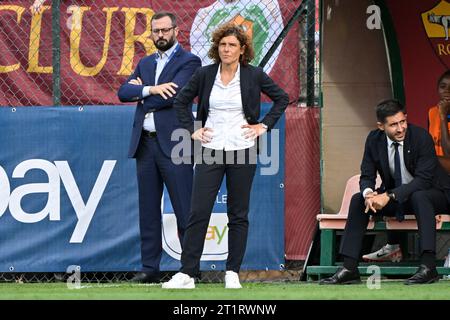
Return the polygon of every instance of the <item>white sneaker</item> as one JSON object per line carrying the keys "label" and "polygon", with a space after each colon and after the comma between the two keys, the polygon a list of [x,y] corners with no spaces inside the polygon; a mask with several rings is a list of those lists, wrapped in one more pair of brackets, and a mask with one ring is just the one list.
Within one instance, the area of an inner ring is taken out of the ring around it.
{"label": "white sneaker", "polygon": [[162,288],[167,289],[194,289],[195,287],[195,283],[193,278],[186,274],[179,272],[178,271],[169,281],[162,283]]}
{"label": "white sneaker", "polygon": [[238,273],[231,271],[226,271],[225,278],[225,288],[230,289],[241,289],[242,287],[240,283],[239,277]]}
{"label": "white sneaker", "polygon": [[382,261],[400,262],[402,259],[402,253],[401,249],[399,245],[391,245],[387,244],[377,251],[374,252],[366,255],[363,255],[363,260],[369,262],[384,262]]}

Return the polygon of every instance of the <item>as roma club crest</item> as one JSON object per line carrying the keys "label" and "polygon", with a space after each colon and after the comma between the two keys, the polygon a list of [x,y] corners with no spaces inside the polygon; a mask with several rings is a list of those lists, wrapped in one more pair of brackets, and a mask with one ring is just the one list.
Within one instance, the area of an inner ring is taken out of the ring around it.
{"label": "as roma club crest", "polygon": [[443,0],[433,8],[421,14],[423,25],[431,46],[441,63],[448,69],[450,65],[450,3]]}

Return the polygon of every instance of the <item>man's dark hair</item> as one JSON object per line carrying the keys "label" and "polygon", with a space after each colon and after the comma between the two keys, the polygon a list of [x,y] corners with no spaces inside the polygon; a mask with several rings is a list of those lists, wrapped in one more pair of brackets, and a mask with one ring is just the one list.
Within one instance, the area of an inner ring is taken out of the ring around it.
{"label": "man's dark hair", "polygon": [[437,84],[438,88],[440,84],[444,79],[449,78],[450,78],[450,70],[445,71],[441,76],[440,76],[438,80]]}
{"label": "man's dark hair", "polygon": [[398,112],[402,112],[405,113],[405,109],[403,105],[397,100],[393,99],[387,99],[387,100],[380,101],[376,107],[376,113],[377,121],[381,123],[384,123],[387,117],[392,116],[398,113]]}
{"label": "man's dark hair", "polygon": [[152,23],[155,20],[157,20],[167,16],[168,17],[170,18],[172,23],[172,27],[178,26],[177,25],[176,17],[173,13],[164,11],[160,11],[160,12],[155,13],[152,17],[150,22]]}

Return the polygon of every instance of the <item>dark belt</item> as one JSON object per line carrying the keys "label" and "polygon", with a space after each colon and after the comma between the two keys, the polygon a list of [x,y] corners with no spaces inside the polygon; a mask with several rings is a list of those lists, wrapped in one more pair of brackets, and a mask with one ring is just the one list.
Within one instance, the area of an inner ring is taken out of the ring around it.
{"label": "dark belt", "polygon": [[151,138],[155,138],[157,135],[158,134],[154,131],[150,132],[151,131],[142,130],[142,134],[147,137]]}

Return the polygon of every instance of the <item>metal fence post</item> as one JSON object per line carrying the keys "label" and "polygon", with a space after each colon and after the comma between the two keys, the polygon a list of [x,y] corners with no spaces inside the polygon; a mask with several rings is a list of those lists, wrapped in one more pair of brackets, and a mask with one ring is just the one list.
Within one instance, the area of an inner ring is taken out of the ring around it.
{"label": "metal fence post", "polygon": [[56,106],[61,104],[61,85],[60,72],[61,64],[60,60],[61,56],[60,35],[60,0],[52,0],[52,56],[53,74],[52,78],[53,90],[53,105]]}
{"label": "metal fence post", "polygon": [[307,5],[307,22],[306,26],[307,32],[307,79],[306,106],[310,106],[310,107],[315,105],[315,25],[316,21],[315,16],[316,9],[315,4],[315,0],[308,0]]}

